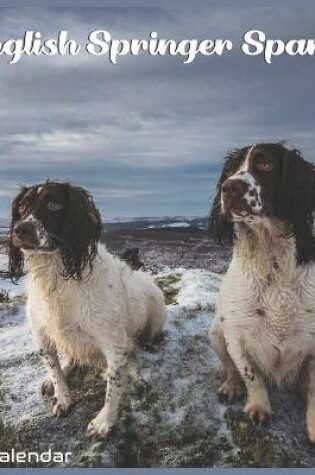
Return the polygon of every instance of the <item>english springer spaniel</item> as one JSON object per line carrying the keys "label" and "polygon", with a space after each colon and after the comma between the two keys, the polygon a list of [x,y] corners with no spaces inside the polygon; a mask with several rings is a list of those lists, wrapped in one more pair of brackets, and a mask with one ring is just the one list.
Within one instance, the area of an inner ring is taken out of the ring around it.
{"label": "english springer spaniel", "polygon": [[227,372],[227,378],[218,390],[218,394],[230,401],[241,395],[244,381],[247,391],[247,400],[245,411],[252,421],[260,424],[271,417],[271,407],[264,377],[269,377],[279,383],[292,382],[305,371],[308,379],[307,402],[307,428],[309,439],[315,443],[315,245],[313,230],[315,203],[315,176],[314,165],[305,160],[298,150],[289,150],[280,143],[263,143],[235,150],[228,155],[218,185],[209,222],[210,229],[219,243],[229,242],[234,244],[232,261],[222,283],[216,306],[216,315],[210,330],[210,339]]}
{"label": "english springer spaniel", "polygon": [[[105,437],[115,422],[128,371],[128,359],[135,348],[135,341],[141,336],[145,336],[147,342],[152,341],[162,329],[165,321],[166,311],[163,295],[150,276],[140,271],[134,271],[124,262],[110,254],[103,245],[99,244],[102,229],[100,215],[90,195],[86,190],[68,183],[47,182],[43,184],[23,188],[14,201],[12,207],[12,219],[9,243],[9,261],[11,274],[17,278],[21,275],[24,261],[28,272],[28,296],[26,312],[29,324],[40,349],[39,353],[48,370],[51,379],[43,385],[43,392],[55,396],[51,412],[57,416],[65,414],[71,405],[71,397],[67,382],[67,376],[74,361],[107,362],[106,378],[107,384],[105,405],[87,427],[87,435]],[[69,363],[62,369],[58,359],[57,350],[64,352],[69,357]]]}

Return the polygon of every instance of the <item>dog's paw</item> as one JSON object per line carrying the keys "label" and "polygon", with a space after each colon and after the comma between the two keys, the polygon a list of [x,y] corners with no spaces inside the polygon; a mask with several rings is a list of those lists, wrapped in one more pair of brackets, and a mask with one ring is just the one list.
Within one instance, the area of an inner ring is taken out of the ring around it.
{"label": "dog's paw", "polygon": [[315,428],[314,424],[308,424],[307,427],[307,434],[309,439],[311,443],[315,444]]}
{"label": "dog's paw", "polygon": [[42,384],[41,388],[41,392],[43,396],[53,396],[54,394],[54,386],[52,381],[50,380],[45,380]]}
{"label": "dog's paw", "polygon": [[218,388],[217,392],[219,399],[223,402],[230,403],[241,398],[243,396],[244,390],[244,389],[241,382],[239,381],[235,381],[231,382],[227,380]]}
{"label": "dog's paw", "polygon": [[94,437],[98,439],[102,439],[106,438],[108,434],[112,427],[113,426],[110,426],[105,422],[96,416],[88,425],[88,426],[85,432],[85,435],[90,438]]}
{"label": "dog's paw", "polygon": [[263,404],[248,402],[245,407],[245,412],[250,419],[254,425],[258,425],[260,426],[270,421],[272,413],[269,401],[264,404]]}
{"label": "dog's paw", "polygon": [[69,395],[65,395],[63,396],[58,398],[54,398],[53,403],[52,401],[51,411],[52,415],[56,417],[61,417],[65,416],[68,412],[70,408],[72,403],[71,399]]}
{"label": "dog's paw", "polygon": [[312,444],[315,444],[315,428],[314,424],[307,424],[307,434],[309,439]]}

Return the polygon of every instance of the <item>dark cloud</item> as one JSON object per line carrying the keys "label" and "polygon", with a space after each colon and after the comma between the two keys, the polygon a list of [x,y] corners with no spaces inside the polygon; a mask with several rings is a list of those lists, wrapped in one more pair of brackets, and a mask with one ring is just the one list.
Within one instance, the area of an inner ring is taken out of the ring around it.
{"label": "dark cloud", "polygon": [[252,58],[241,55],[239,48],[243,33],[250,29],[262,29],[270,38],[313,38],[315,22],[311,9],[274,8],[232,8],[164,9],[132,8],[102,9],[2,9],[0,19],[1,40],[21,37],[25,30],[38,30],[46,37],[54,37],[60,29],[68,30],[71,37],[85,44],[90,31],[101,29],[109,30],[113,37],[148,38],[150,31],[156,30],[160,37],[180,39],[231,38],[235,48],[221,57],[198,57],[192,65],[182,65],[180,58],[139,56],[121,58],[115,67],[105,58],[89,56],[83,53],[76,57],[23,57],[17,65],[7,65],[4,56],[0,57],[1,118],[0,139],[0,215],[7,216],[11,200],[19,184],[38,182],[48,177],[75,181],[91,189],[104,216],[160,215],[174,214],[199,215],[206,213],[221,163],[228,149],[254,142],[287,139],[289,145],[297,146],[313,160],[315,57],[295,58],[285,56],[275,58],[271,65],[264,64],[262,57]]}

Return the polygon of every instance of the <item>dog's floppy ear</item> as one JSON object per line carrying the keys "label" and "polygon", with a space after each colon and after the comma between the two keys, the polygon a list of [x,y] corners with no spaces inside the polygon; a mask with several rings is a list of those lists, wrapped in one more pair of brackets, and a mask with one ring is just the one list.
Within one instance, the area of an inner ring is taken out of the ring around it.
{"label": "dog's floppy ear", "polygon": [[234,150],[228,154],[225,160],[225,164],[216,188],[217,192],[213,201],[212,208],[209,215],[208,226],[210,232],[216,242],[221,245],[227,244],[229,245],[233,244],[234,236],[233,223],[223,216],[221,206],[221,187],[225,180],[236,172],[244,161],[249,147],[246,147]]}
{"label": "dog's floppy ear", "polygon": [[61,255],[65,267],[64,276],[66,278],[82,279],[82,273],[88,264],[91,272],[92,269],[92,263],[97,253],[97,244],[100,239],[102,231],[101,219],[100,214],[96,207],[90,194],[84,189],[78,186],[68,184],[67,187],[68,198],[67,203],[67,212],[63,229],[62,240],[60,244]]}
{"label": "dog's floppy ear", "polygon": [[314,221],[315,209],[315,169],[313,164],[304,159],[300,152],[296,149],[290,150],[285,149],[283,154],[282,161],[281,181],[277,191],[276,206],[276,216],[286,223],[286,235],[295,237],[296,243],[297,263],[303,263],[315,259]]}
{"label": "dog's floppy ear", "polygon": [[11,215],[11,220],[9,232],[9,238],[7,244],[8,249],[9,265],[9,272],[12,280],[15,284],[21,276],[23,272],[24,264],[24,259],[21,250],[13,245],[12,236],[13,229],[15,224],[20,218],[19,209],[19,204],[22,198],[29,189],[26,187],[22,187],[20,192],[14,200],[12,204]]}

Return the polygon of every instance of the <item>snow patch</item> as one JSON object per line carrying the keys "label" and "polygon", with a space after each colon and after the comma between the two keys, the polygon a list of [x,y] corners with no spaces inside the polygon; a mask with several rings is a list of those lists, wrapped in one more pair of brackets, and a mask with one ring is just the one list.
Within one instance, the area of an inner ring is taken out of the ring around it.
{"label": "snow patch", "polygon": [[182,311],[213,310],[215,302],[221,282],[222,277],[218,274],[209,271],[204,269],[190,269],[186,270],[182,268],[170,269],[171,268],[166,268],[156,276],[158,277],[168,277],[172,275],[180,276],[180,280],[172,285],[173,287],[178,290],[177,302],[178,308]]}
{"label": "snow patch", "polygon": [[191,311],[204,309],[213,310],[221,279],[218,275],[205,270],[197,269],[191,269],[193,270],[188,270],[184,273],[180,282],[180,286],[177,301],[184,311]]}
{"label": "snow patch", "polygon": [[[220,285],[221,276],[203,269],[165,268],[155,277],[162,279],[166,277],[166,285],[178,291],[176,298],[176,303],[168,306],[168,316],[165,326],[165,337],[155,353],[140,351],[137,368],[140,379],[157,394],[156,410],[160,416],[162,432],[166,427],[175,428],[187,424],[206,431],[211,427],[215,427],[214,431],[221,435],[226,429],[224,413],[213,388],[217,386],[217,375],[220,364],[216,355],[209,344],[208,330],[214,315],[213,311],[215,299]],[[144,425],[151,424],[156,424],[150,413],[142,413],[141,407],[134,407],[134,415],[138,421],[145,421]]]}
{"label": "snow patch", "polygon": [[8,266],[8,257],[6,253],[0,251],[0,271],[6,271]]}
{"label": "snow patch", "polygon": [[[0,289],[8,292],[11,299],[11,303],[0,305],[0,355],[1,387],[5,400],[5,406],[4,417],[5,421],[15,424],[36,414],[43,411],[43,400],[39,395],[41,382],[44,380],[45,371],[36,355],[37,349],[25,320],[25,280],[23,277],[18,285],[14,285],[9,279],[0,279]],[[0,269],[7,257],[0,254],[1,258]]]}
{"label": "snow patch", "polygon": [[177,228],[190,227],[191,225],[190,223],[184,222],[176,222],[172,223],[157,225],[150,225],[147,227],[148,229],[163,228]]}

